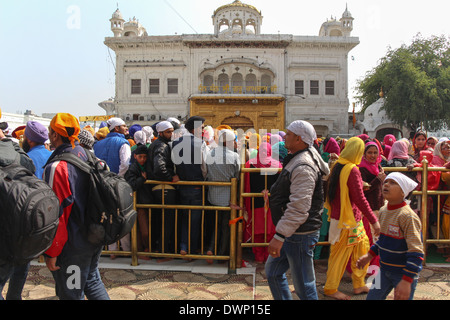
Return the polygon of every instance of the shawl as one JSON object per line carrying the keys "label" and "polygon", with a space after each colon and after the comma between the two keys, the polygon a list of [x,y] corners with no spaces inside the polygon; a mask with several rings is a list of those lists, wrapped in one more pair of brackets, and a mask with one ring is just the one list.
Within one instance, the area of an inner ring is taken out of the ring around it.
{"label": "shawl", "polygon": [[[347,141],[346,145],[339,158],[336,162],[344,166],[339,176],[340,196],[341,203],[340,214],[340,218],[337,227],[349,229],[356,227],[357,223],[356,223],[350,199],[348,185],[348,179],[352,169],[361,163],[362,157],[364,153],[364,141],[358,137],[352,137]],[[327,200],[324,207],[328,209],[329,218],[331,213],[331,206],[328,199]]]}

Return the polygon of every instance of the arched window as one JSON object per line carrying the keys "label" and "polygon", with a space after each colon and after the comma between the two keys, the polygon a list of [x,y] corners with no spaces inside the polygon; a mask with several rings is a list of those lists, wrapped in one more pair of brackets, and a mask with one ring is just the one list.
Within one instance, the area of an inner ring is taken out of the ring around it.
{"label": "arched window", "polygon": [[261,78],[261,86],[266,87],[268,88],[266,89],[262,89],[261,93],[270,93],[271,91],[271,85],[272,83],[271,76],[266,74],[263,74]]}
{"label": "arched window", "polygon": [[242,93],[242,88],[244,84],[243,78],[242,74],[238,73],[236,73],[232,75],[231,82],[231,86],[234,94],[235,93]]}
{"label": "arched window", "polygon": [[207,91],[208,93],[212,92],[212,90],[211,86],[213,86],[213,76],[211,75],[205,75],[203,79],[203,86],[206,87],[207,87]]}
{"label": "arched window", "polygon": [[257,79],[255,74],[247,74],[245,80],[245,92],[248,93],[256,93]]}
{"label": "arched window", "polygon": [[218,84],[220,92],[221,93],[228,93],[226,89],[224,88],[229,86],[229,78],[227,74],[223,73],[218,76]]}
{"label": "arched window", "polygon": [[244,28],[243,25],[242,20],[240,19],[234,19],[232,25],[233,34],[234,33],[242,33]]}

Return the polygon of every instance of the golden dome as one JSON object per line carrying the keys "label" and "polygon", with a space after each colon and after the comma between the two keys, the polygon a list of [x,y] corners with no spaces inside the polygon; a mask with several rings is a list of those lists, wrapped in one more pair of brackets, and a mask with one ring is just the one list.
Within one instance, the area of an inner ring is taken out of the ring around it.
{"label": "golden dome", "polygon": [[224,5],[220,7],[214,11],[214,16],[220,11],[224,9],[231,8],[246,8],[251,9],[255,11],[260,15],[261,15],[261,11],[260,11],[255,7],[251,5],[245,4],[238,0],[235,0],[234,2],[230,4]]}

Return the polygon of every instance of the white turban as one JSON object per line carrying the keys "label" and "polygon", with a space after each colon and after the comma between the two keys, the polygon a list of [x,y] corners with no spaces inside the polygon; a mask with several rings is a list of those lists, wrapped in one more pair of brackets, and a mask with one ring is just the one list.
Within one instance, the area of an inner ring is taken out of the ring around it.
{"label": "white turban", "polygon": [[110,131],[114,129],[114,128],[118,126],[125,125],[126,123],[120,118],[112,118],[107,121],[108,127]]}
{"label": "white turban", "polygon": [[178,119],[173,117],[169,117],[167,120],[167,121],[172,122],[177,122],[175,123],[180,124],[181,123],[179,119],[178,121]]}
{"label": "white turban", "polygon": [[134,136],[134,140],[136,143],[137,144],[146,144],[147,141],[146,134],[144,131],[140,130],[140,131],[135,132]]}
{"label": "white turban", "polygon": [[417,186],[419,184],[400,172],[393,172],[388,175],[387,174],[386,180],[389,179],[394,180],[401,188],[404,194],[405,199]]}
{"label": "white turban", "polygon": [[296,135],[301,137],[301,138],[309,147],[313,147],[314,142],[317,138],[316,132],[313,126],[308,122],[300,120],[293,121],[286,129],[292,132]]}
{"label": "white turban", "polygon": [[156,129],[158,133],[162,132],[168,129],[173,129],[173,126],[171,122],[167,121],[161,121],[156,125]]}
{"label": "white turban", "polygon": [[153,135],[153,131],[152,127],[148,126],[144,126],[142,129],[142,130],[146,135],[146,137],[147,141],[145,142],[151,142],[151,140],[152,140],[154,136]]}
{"label": "white turban", "polygon": [[236,135],[235,134],[232,130],[226,129],[219,131],[219,141],[220,143],[233,141],[236,139]]}

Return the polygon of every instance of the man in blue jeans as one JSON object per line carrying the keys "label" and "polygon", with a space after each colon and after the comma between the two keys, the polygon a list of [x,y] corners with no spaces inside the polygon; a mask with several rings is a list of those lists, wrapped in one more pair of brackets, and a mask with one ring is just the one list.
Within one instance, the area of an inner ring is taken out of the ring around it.
{"label": "man in blue jeans", "polygon": [[314,143],[316,139],[316,133],[313,126],[306,121],[296,120],[288,126],[285,141],[285,147],[291,152],[283,161],[283,169],[278,178],[271,188],[269,201],[273,221],[276,227],[276,234],[270,242],[268,248],[269,256],[265,268],[267,278],[274,300],[291,300],[292,296],[290,292],[286,275],[286,271],[290,269],[296,294],[302,300],[318,300],[313,259],[314,247],[318,241],[322,220],[321,215],[323,211],[324,195],[322,177],[329,174],[328,166],[314,147]]}
{"label": "man in blue jeans", "polygon": [[48,183],[60,200],[61,206],[60,211],[59,226],[52,244],[44,254],[47,267],[52,273],[55,283],[56,295],[62,300],[84,300],[85,297],[91,300],[109,300],[109,296],[100,277],[98,262],[102,249],[101,245],[90,244],[84,231],[84,217],[88,204],[88,175],[65,161],[50,162],[56,155],[67,152],[74,154],[82,159],[87,160],[86,150],[77,142],[80,129],[78,121],[74,116],[66,113],[58,113],[52,120],[49,127],[49,138],[52,145],[55,149],[44,169],[43,179]]}

